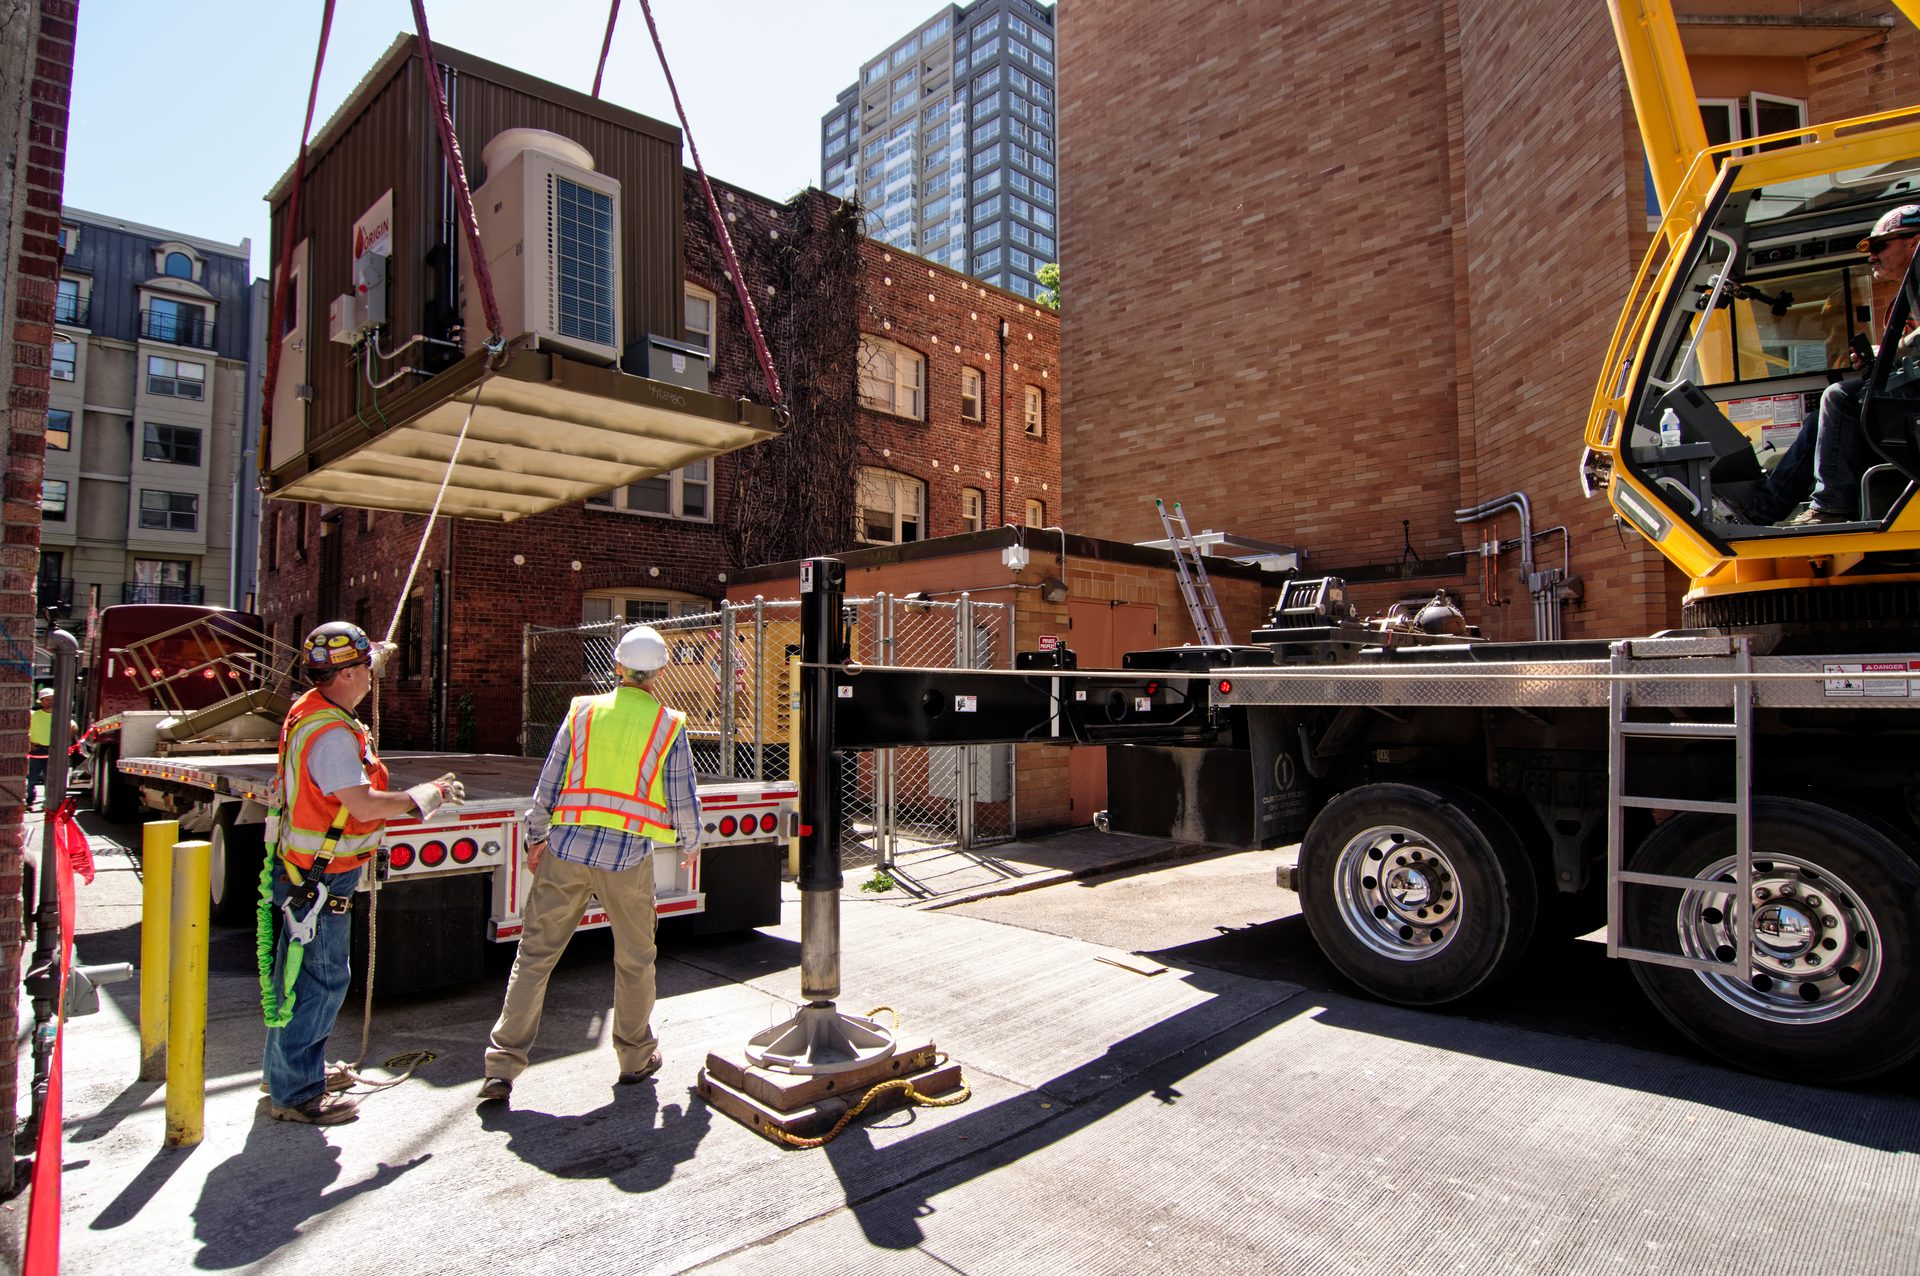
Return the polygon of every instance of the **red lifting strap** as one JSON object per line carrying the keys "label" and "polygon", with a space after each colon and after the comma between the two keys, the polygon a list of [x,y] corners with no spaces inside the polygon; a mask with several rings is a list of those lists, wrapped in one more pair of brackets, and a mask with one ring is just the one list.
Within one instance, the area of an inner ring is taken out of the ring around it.
{"label": "red lifting strap", "polygon": [[[287,216],[284,224],[282,252],[273,294],[273,307],[268,323],[268,348],[262,388],[262,437],[271,437],[271,424],[281,348],[281,325],[284,315],[294,245],[297,241],[298,216],[308,141],[317,101],[317,93],[335,7],[335,0],[326,0],[305,118],[288,198]],[[268,470],[271,449],[263,444],[258,449],[258,466],[263,475]]]}
{"label": "red lifting strap", "polygon": [[761,329],[757,313],[735,253],[727,227],[702,164],[675,85],[648,1],[640,0],[641,4],[701,185],[718,240],[730,269],[737,294],[747,318],[747,326],[774,405],[782,404],[783,392]]}
{"label": "red lifting strap", "polygon": [[489,331],[488,349],[496,356],[503,347],[503,325],[472,204],[465,165],[453,127],[428,28],[423,0],[411,0],[426,76],[435,104],[435,122],[446,158],[453,172],[455,197]]}

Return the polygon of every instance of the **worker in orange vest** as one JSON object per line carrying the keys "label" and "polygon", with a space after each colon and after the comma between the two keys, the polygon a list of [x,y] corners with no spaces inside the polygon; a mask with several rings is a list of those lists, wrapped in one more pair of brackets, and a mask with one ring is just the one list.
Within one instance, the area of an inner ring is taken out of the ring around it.
{"label": "worker in orange vest", "polygon": [[386,820],[403,816],[432,817],[446,802],[462,800],[464,792],[453,772],[403,791],[388,791],[389,771],[374,753],[367,728],[352,713],[368,694],[390,650],[385,643],[377,650],[360,628],[343,621],[319,625],[304,641],[302,665],[314,686],[295,702],[282,727],[274,809],[269,818],[269,852],[257,922],[263,1003],[267,1027],[263,1066],[267,1087],[266,1111],[273,1119],[319,1125],[336,1125],[356,1118],[356,1102],[343,1094],[345,1073],[327,1076],[325,1048],[349,982],[352,897],[364,867],[378,849]]}

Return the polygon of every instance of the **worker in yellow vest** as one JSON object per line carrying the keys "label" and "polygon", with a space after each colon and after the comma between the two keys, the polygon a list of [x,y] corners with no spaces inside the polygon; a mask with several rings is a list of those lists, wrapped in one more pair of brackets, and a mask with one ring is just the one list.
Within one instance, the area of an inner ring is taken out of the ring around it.
{"label": "worker in yellow vest", "polygon": [[[48,686],[37,692],[36,707],[30,712],[28,758],[29,764],[26,803],[30,808],[36,801],[39,789],[45,782],[52,741],[54,690]],[[70,741],[77,739],[79,734],[77,723],[70,722]]]}
{"label": "worker in yellow vest", "polygon": [[676,851],[688,867],[699,849],[701,822],[693,764],[682,713],[663,705],[654,692],[655,675],[669,662],[668,647],[656,629],[639,625],[625,632],[614,652],[617,687],[606,694],[575,698],[550,748],[526,819],[527,865],[535,880],[523,911],[523,929],[500,1016],[490,1034],[479,1098],[483,1103],[508,1101],[514,1079],[526,1068],[538,1030],[549,976],[593,896],[608,915],[616,949],[612,1034],[621,1084],[639,1083],[658,1071],[663,1061],[649,1020],[655,999],[655,910],[653,853]]}
{"label": "worker in yellow vest", "polygon": [[369,733],[352,712],[368,695],[390,648],[376,649],[359,626],[331,621],[312,630],[303,644],[302,665],[314,686],[296,701],[282,725],[274,807],[269,824],[269,856],[263,875],[257,934],[263,1006],[267,1028],[263,1065],[268,1094],[263,1106],[272,1119],[329,1126],[355,1119],[358,1105],[328,1078],[324,1050],[350,980],[351,902],[365,865],[377,852],[387,820],[416,814],[424,819],[465,794],[453,773],[402,791],[388,791],[389,771],[372,750]]}

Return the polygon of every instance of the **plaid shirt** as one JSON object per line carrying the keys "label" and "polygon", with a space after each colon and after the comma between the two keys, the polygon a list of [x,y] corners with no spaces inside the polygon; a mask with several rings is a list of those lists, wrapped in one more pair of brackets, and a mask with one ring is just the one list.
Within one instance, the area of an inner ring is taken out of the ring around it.
{"label": "plaid shirt", "polygon": [[[533,796],[533,807],[524,820],[529,842],[549,839],[548,853],[578,865],[618,872],[645,863],[653,849],[654,841],[644,836],[601,826],[552,824],[552,811],[562,787],[571,751],[571,714],[557,732],[546,759]],[[701,820],[692,755],[684,729],[676,737],[664,761],[663,786],[678,840],[675,849],[684,855],[697,849],[701,839]]]}

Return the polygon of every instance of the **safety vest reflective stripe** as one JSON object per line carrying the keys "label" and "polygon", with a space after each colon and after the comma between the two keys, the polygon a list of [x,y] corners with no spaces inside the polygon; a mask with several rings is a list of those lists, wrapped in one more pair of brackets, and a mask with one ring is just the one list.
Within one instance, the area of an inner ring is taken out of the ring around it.
{"label": "safety vest reflective stripe", "polygon": [[[650,694],[631,688],[575,700],[569,715],[571,743],[564,781],[553,811],[555,823],[611,828],[667,844],[677,841],[664,786],[664,760],[683,726],[683,716],[660,705]],[[638,764],[626,762],[638,753]]]}

